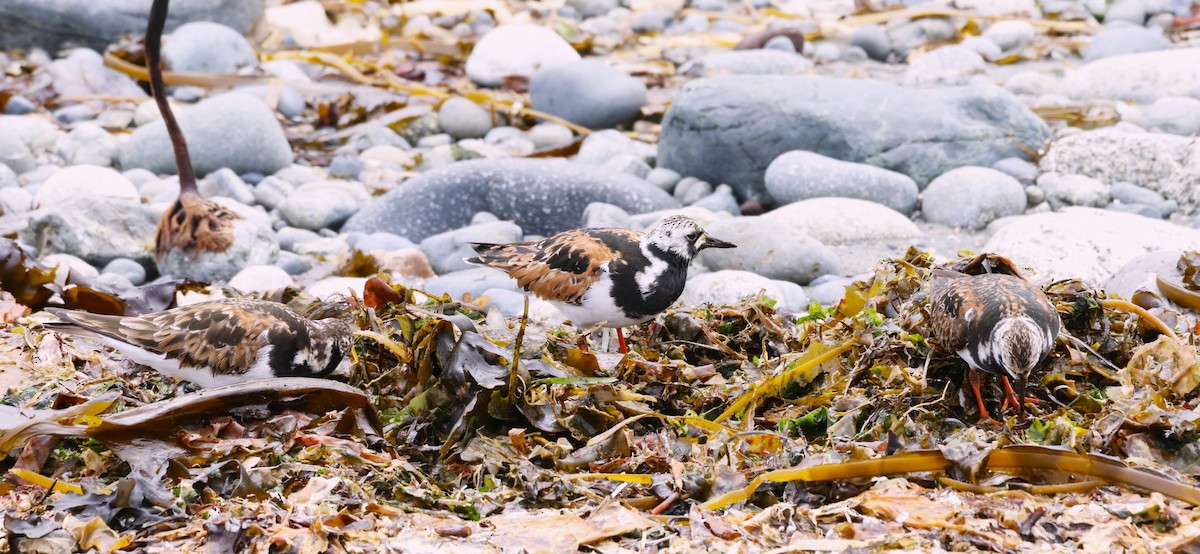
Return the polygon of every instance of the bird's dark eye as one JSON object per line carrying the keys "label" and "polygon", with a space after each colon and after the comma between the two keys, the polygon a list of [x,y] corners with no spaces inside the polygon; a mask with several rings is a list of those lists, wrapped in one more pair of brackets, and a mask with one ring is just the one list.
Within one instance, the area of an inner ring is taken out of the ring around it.
{"label": "bird's dark eye", "polygon": [[701,231],[697,230],[695,231],[694,231],[688,235],[688,240],[691,242],[698,240],[701,234]]}

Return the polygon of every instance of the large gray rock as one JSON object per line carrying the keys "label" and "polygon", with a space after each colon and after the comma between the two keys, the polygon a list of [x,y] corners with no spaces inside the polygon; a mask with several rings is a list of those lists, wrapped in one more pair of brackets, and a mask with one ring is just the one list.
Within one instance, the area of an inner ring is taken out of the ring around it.
{"label": "large gray rock", "polygon": [[[226,166],[238,174],[252,173],[271,174],[289,166],[293,159],[291,148],[272,110],[257,98],[239,93],[226,93],[204,100],[177,116],[188,144],[193,168],[202,176]],[[161,174],[175,174],[175,162],[172,147],[163,122],[159,121],[138,128],[119,148],[120,163],[125,169],[140,167]]]}
{"label": "large gray rock", "polygon": [[1178,203],[1181,211],[1190,215],[1200,213],[1200,142],[1195,139],[1156,133],[1126,133],[1104,129],[1077,133],[1056,140],[1039,164],[1043,171],[1085,175],[1105,183],[1128,182],[1153,190]]}
{"label": "large gray rock", "polygon": [[29,226],[20,233],[21,241],[39,247],[42,254],[64,253],[78,257],[94,265],[102,266],[117,258],[127,258],[148,264],[153,262],[153,241],[161,209],[131,200],[98,196],[70,198],[29,213]]}
{"label": "large gray rock", "polygon": [[651,184],[632,176],[594,166],[556,159],[482,159],[461,162],[424,173],[373,201],[349,219],[342,228],[343,232],[388,232],[416,241],[469,224],[476,213],[485,211],[507,220],[512,220],[528,233],[546,235],[580,226],[585,208],[592,202],[608,202],[633,214],[678,207],[678,203],[668,194]]}
{"label": "large gray rock", "polygon": [[974,230],[982,229],[996,219],[1022,213],[1026,205],[1026,194],[1023,187],[1015,178],[994,169],[978,167],[965,167],[953,170],[935,179],[925,190],[923,196],[922,211],[926,220],[952,227]]}
{"label": "large gray rock", "polygon": [[1167,249],[1194,249],[1200,242],[1200,231],[1137,215],[1097,209],[1073,207],[1060,211],[1021,216],[995,224],[1001,227],[986,244],[985,250],[1009,257],[1020,266],[1034,268],[1040,279],[1051,280],[1080,277],[1091,284],[1099,284],[1110,277],[1130,260],[1153,251]]}
{"label": "large gray rock", "polygon": [[128,76],[104,65],[103,58],[97,51],[86,48],[80,48],[72,51],[65,57],[55,60],[45,68],[45,72],[52,80],[54,88],[60,96],[69,97],[95,95],[126,96],[133,98],[143,98],[147,96],[134,80]]}
{"label": "large gray rock", "polygon": [[1168,133],[1185,136],[1192,136],[1200,134],[1200,98],[1180,97],[1169,96],[1160,98],[1143,110],[1141,119],[1138,123],[1141,127],[1151,130],[1160,130]]}
{"label": "large gray rock", "polygon": [[689,279],[677,304],[690,307],[699,307],[705,304],[710,304],[718,306],[739,304],[744,298],[762,295],[781,301],[784,297],[784,292],[777,282],[749,271],[731,270],[723,270],[694,276]]}
{"label": "large gray rock", "polygon": [[501,221],[487,221],[428,237],[420,242],[420,247],[435,272],[442,274],[472,268],[463,259],[476,255],[469,243],[481,243],[502,244],[520,241],[523,235],[521,228],[511,222]]}
{"label": "large gray rock", "polygon": [[299,190],[289,196],[277,206],[281,217],[289,224],[298,228],[316,231],[325,228],[335,227],[346,220],[358,210],[359,204],[354,198],[340,191],[330,188],[315,188],[317,189]]}
{"label": "large gray rock", "polygon": [[608,128],[627,123],[639,117],[642,106],[646,103],[647,90],[642,82],[600,61],[594,60],[584,60],[556,65],[539,70],[531,79],[529,91],[533,108],[565,119],[588,128]]}
{"label": "large gray rock", "polygon": [[906,175],[869,165],[845,162],[806,151],[795,151],[779,156],[768,167],[764,177],[765,187],[776,203],[783,204],[820,197],[835,197],[856,198],[878,203],[905,214],[911,214],[916,206],[918,191],[916,183]]}
{"label": "large gray rock", "polygon": [[[99,2],[84,0],[4,0],[0,5],[0,28],[5,30],[0,36],[0,50],[40,47],[52,52],[71,45],[80,45],[101,51],[124,34],[144,34],[151,0],[106,0]],[[170,6],[166,27],[168,32],[188,21],[214,21],[233,28],[240,33],[247,33],[263,18],[264,0],[174,0]]]}
{"label": "large gray rock", "polygon": [[39,186],[33,202],[36,207],[45,208],[63,204],[70,200],[78,198],[94,198],[101,197],[122,199],[134,202],[140,201],[139,192],[127,178],[111,168],[87,165],[78,165],[59,169]]}
{"label": "large gray rock", "polygon": [[7,133],[0,126],[0,165],[4,165],[9,168],[15,173],[19,174],[33,170],[36,166],[36,161],[28,146],[19,138],[13,134]]}
{"label": "large gray rock", "polygon": [[908,86],[939,86],[962,85],[969,83],[972,77],[982,73],[987,65],[980,54],[968,46],[960,45],[948,45],[934,49],[910,61],[904,77],[904,84]]}
{"label": "large gray rock", "polygon": [[805,284],[822,275],[838,272],[837,261],[832,250],[806,233],[801,222],[756,216],[721,219],[706,226],[706,232],[712,236],[736,244],[736,249],[711,249],[700,252],[699,261],[708,268],[715,270],[746,270],[770,278]]}
{"label": "large gray rock", "polygon": [[658,165],[711,182],[729,184],[744,198],[765,198],[763,176],[770,161],[791,150],[807,150],[840,160],[865,163],[908,174],[921,186],[947,170],[966,165],[988,165],[1007,157],[1027,157],[1021,146],[1038,149],[1050,136],[1045,123],[1009,93],[991,86],[970,86],[926,90],[912,89],[870,80],[845,80],[823,77],[785,77],[757,76],[703,79],[687,83],[666,114],[659,144]]}
{"label": "large gray rock", "polygon": [[164,61],[173,71],[227,74],[235,73],[243,67],[257,64],[257,56],[253,48],[241,33],[225,25],[204,21],[186,23],[174,31],[164,42],[161,53]]}
{"label": "large gray rock", "polygon": [[1110,189],[1108,185],[1090,177],[1079,175],[1062,174],[1055,172],[1045,172],[1038,177],[1037,184],[1044,192],[1046,199],[1052,208],[1056,209],[1066,206],[1105,207],[1111,200]]}

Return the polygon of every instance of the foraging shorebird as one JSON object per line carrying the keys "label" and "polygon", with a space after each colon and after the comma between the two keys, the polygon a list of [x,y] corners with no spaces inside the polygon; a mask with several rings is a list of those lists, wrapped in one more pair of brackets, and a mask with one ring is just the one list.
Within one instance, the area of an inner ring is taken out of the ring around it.
{"label": "foraging shorebird", "polygon": [[46,324],[49,329],[93,339],[124,353],[131,360],[168,376],[192,382],[202,387],[219,386],[254,379],[277,377],[325,377],[334,371],[350,348],[352,334],[349,322],[336,316],[312,320],[280,303],[258,300],[225,299],[199,303],[139,316],[114,316],[50,308],[63,322]]}
{"label": "foraging shorebird", "polygon": [[[978,402],[982,420],[990,419],[980,393],[977,369],[999,376],[1003,380],[1007,393],[1017,404],[1018,411],[1023,413],[1027,378],[1030,372],[1044,361],[1054,346],[1061,324],[1058,313],[1040,288],[1020,277],[1006,274],[986,274],[949,279],[935,287],[929,304],[930,322],[934,336],[945,350],[956,352],[969,365],[968,378]],[[1013,392],[1010,379],[1017,382],[1017,391]]]}
{"label": "foraging shorebird", "polygon": [[526,290],[558,307],[576,327],[583,328],[595,325],[616,328],[621,353],[628,351],[621,328],[648,321],[671,305],[681,294],[686,283],[688,266],[699,251],[708,248],[731,248],[735,245],[708,236],[694,220],[681,216],[672,216],[663,220],[647,233],[623,229],[594,228],[565,231],[534,243],[492,244],[476,243],[472,245],[479,256],[465,259],[469,263],[502,269]]}

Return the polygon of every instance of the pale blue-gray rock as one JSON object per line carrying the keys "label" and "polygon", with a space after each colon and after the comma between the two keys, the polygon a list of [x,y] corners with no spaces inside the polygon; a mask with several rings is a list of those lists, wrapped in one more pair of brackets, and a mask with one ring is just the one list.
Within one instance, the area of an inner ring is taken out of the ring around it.
{"label": "pale blue-gray rock", "polygon": [[707,55],[681,67],[680,73],[698,76],[747,75],[795,75],[804,73],[812,69],[813,63],[799,54],[772,50],[757,49],[720,52]]}
{"label": "pale blue-gray rock", "polygon": [[589,228],[612,228],[635,229],[641,230],[641,226],[636,224],[628,213],[619,207],[603,202],[593,202],[586,207],[583,214],[583,222],[580,227]]}
{"label": "pale blue-gray rock", "polygon": [[512,24],[499,26],[488,32],[476,43],[465,63],[465,73],[475,83],[486,86],[500,86],[505,76],[517,76],[530,77],[539,69],[580,60],[580,56],[568,42],[548,27],[531,24]]}
{"label": "pale blue-gray rock", "polygon": [[486,267],[472,267],[470,268],[445,274],[429,279],[421,289],[426,292],[435,295],[449,294],[453,298],[461,298],[465,292],[477,297],[481,296],[489,289],[519,290],[515,281],[502,271]]}
{"label": "pale blue-gray rock", "polygon": [[228,281],[228,287],[243,293],[266,293],[294,286],[294,282],[290,275],[283,269],[273,265],[246,266]]}
{"label": "pale blue-gray rock", "polygon": [[345,223],[342,232],[389,232],[415,241],[468,224],[475,212],[486,211],[506,220],[512,220],[528,233],[546,235],[577,227],[588,204],[599,201],[611,203],[633,213],[678,207],[678,203],[662,190],[640,179],[601,168],[559,159],[485,159],[460,162],[425,173],[372,201]]}
{"label": "pale blue-gray rock", "polygon": [[1068,72],[1065,78],[1054,90],[1065,93],[1077,100],[1105,99],[1112,100],[1127,100],[1146,104],[1164,96],[1195,96],[1197,88],[1200,84],[1200,48],[1192,47],[1111,56],[1088,63]]}
{"label": "pale blue-gray rock", "polygon": [[[774,221],[781,226],[794,226],[832,249],[840,272],[853,273],[867,271],[881,259],[902,254],[907,248],[922,237],[920,229],[905,215],[873,202],[849,198],[815,198],[789,204],[766,213],[760,218]],[[788,236],[780,233],[776,238]]]}
{"label": "pale blue-gray rock", "polygon": [[742,199],[767,199],[762,177],[771,161],[787,151],[804,150],[846,161],[864,163],[910,175],[920,186],[950,169],[967,165],[988,165],[1008,157],[1029,157],[1019,145],[1041,147],[1050,136],[1046,124],[1008,92],[992,86],[970,86],[924,90],[907,88],[871,80],[848,80],[809,76],[787,77],[753,76],[701,79],[686,84],[665,115],[659,144],[658,165],[711,182],[730,184]]}
{"label": "pale blue-gray rock", "polygon": [[33,170],[36,166],[35,158],[27,145],[18,137],[11,133],[5,132],[0,127],[0,163],[6,166],[18,174]]}
{"label": "pale blue-gray rock", "polygon": [[634,33],[660,33],[664,31],[669,23],[674,19],[674,12],[666,10],[649,10],[637,14],[629,26]]}
{"label": "pale blue-gray rock", "polygon": [[158,180],[158,176],[147,170],[139,168],[136,168],[124,171],[121,174],[140,191],[142,187],[148,183]]}
{"label": "pale blue-gray rock", "polygon": [[1158,192],[1129,183],[1119,182],[1111,184],[1110,191],[1113,200],[1121,204],[1144,206],[1153,212],[1152,217],[1165,218],[1177,210],[1179,206],[1177,202],[1165,198]]}
{"label": "pale blue-gray rock", "polygon": [[1055,210],[1065,206],[1104,207],[1109,204],[1111,197],[1108,185],[1093,178],[1082,175],[1065,174],[1054,172],[1041,173],[1037,181],[1038,186],[1045,191],[1046,199]]}
{"label": "pale blue-gray rock", "polygon": [[1134,214],[1149,218],[1153,218],[1162,219],[1159,209],[1153,206],[1136,203],[1114,203],[1105,207],[1106,210]]}
{"label": "pale blue-gray rock", "polygon": [[275,264],[290,275],[300,275],[309,271],[321,263],[318,260],[310,256],[297,254],[290,251],[282,250],[278,253]]}
{"label": "pale blue-gray rock", "polygon": [[[103,58],[97,51],[86,48],[80,48],[71,51],[66,57],[54,61],[45,68],[45,73],[50,76],[55,90],[63,97],[72,97],[94,95],[126,96],[132,98],[143,98],[148,95],[131,78],[104,65]],[[0,3],[0,13],[4,10],[5,3]],[[145,13],[141,16],[144,26]],[[4,42],[4,37],[0,35],[0,42]],[[4,18],[0,14],[0,22]]]}
{"label": "pale blue-gray rock", "polygon": [[132,259],[126,258],[115,258],[108,262],[101,271],[102,274],[112,274],[119,275],[127,280],[135,286],[139,286],[145,283],[147,275],[146,268],[140,263]]}
{"label": "pale blue-gray rock", "polygon": [[128,258],[144,263],[153,263],[153,239],[162,209],[126,199],[95,196],[68,198],[29,213],[29,226],[20,233],[21,242],[42,245],[41,254],[63,253],[73,255],[96,265],[103,265],[117,258]]}
{"label": "pale blue-gray rock", "polygon": [[1021,158],[1007,158],[998,161],[992,165],[992,169],[998,170],[1015,178],[1023,184],[1029,184],[1036,180],[1039,173],[1038,167],[1031,162]]}
{"label": "pale blue-gray rock", "polygon": [[846,287],[850,285],[856,280],[865,280],[870,276],[862,275],[849,277],[837,275],[827,275],[812,282],[809,286],[805,287],[805,291],[810,301],[825,306],[831,306],[836,305],[844,298]]}
{"label": "pale blue-gray rock", "polygon": [[[7,214],[12,213],[18,214],[25,213],[32,209],[33,205],[33,196],[28,190],[15,186],[0,188],[0,203],[3,207],[3,212]],[[7,166],[0,166],[6,170]]]}
{"label": "pale blue-gray rock", "polygon": [[669,169],[661,168],[656,168],[648,172],[645,178],[648,182],[666,191],[673,191],[676,184],[683,178],[679,173]]}
{"label": "pale blue-gray rock", "polygon": [[1026,203],[1028,207],[1033,207],[1038,205],[1045,201],[1045,191],[1040,187],[1035,184],[1025,186],[1025,191]]}
{"label": "pale blue-gray rock", "polygon": [[[1200,99],[1188,97],[1167,96],[1159,99],[1142,110],[1140,126],[1150,130],[1158,130],[1176,135],[1189,136],[1200,134]],[[1200,85],[1198,85],[1198,93],[1200,93]]]}
{"label": "pale blue-gray rock", "polygon": [[36,111],[36,105],[26,97],[17,95],[10,98],[4,106],[4,113],[8,115],[25,115]]}
{"label": "pale blue-gray rock", "polygon": [[775,281],[750,271],[734,270],[721,270],[690,277],[678,303],[685,306],[696,307],[706,305],[721,306],[738,304],[748,298],[759,298],[763,296],[778,300],[784,297],[784,293]]}
{"label": "pale blue-gray rock", "polygon": [[534,74],[530,82],[529,92],[533,108],[562,118],[585,127],[598,129],[609,128],[631,122],[640,115],[642,106],[646,103],[647,91],[645,85],[639,80],[601,61],[589,59],[546,67]]}
{"label": "pale blue-gray rock", "polygon": [[727,185],[718,185],[711,194],[710,194],[690,203],[690,206],[695,207],[703,208],[715,213],[725,212],[735,216],[740,214],[740,207],[733,193],[732,188]]}
{"label": "pale blue-gray rock", "polygon": [[254,49],[241,33],[225,25],[204,21],[185,23],[180,26],[164,39],[161,53],[165,64],[173,71],[182,72],[233,74],[243,67],[254,65],[258,59]]}
{"label": "pale blue-gray rock", "polygon": [[444,101],[437,111],[441,128],[453,138],[459,139],[482,138],[492,129],[492,115],[486,110],[473,101],[461,97],[455,96]]}
{"label": "pale blue-gray rock", "polygon": [[288,226],[284,226],[276,231],[276,236],[281,249],[287,251],[294,251],[297,245],[320,240],[322,237],[314,231]]}
{"label": "pale blue-gray rock", "polygon": [[685,177],[676,184],[673,194],[676,200],[683,205],[688,205],[712,193],[714,188],[710,183],[691,177]]}
{"label": "pale blue-gray rock", "polygon": [[799,313],[806,312],[809,304],[810,300],[804,288],[797,284],[789,281],[777,280],[772,281],[782,294],[782,298],[772,298],[777,301],[775,306],[778,311],[788,313]]}
{"label": "pale blue-gray rock", "polygon": [[351,246],[359,250],[366,252],[377,250],[392,251],[408,249],[418,247],[413,242],[394,234],[383,232],[364,234],[350,242]]}
{"label": "pale blue-gray rock", "polygon": [[911,50],[932,43],[954,40],[958,33],[958,29],[948,19],[931,17],[913,20],[888,27],[886,32],[892,46],[892,50],[903,57]]}
{"label": "pale blue-gray rock", "polygon": [[965,39],[959,45],[968,48],[980,55],[984,60],[993,61],[999,60],[1005,57],[1003,52],[999,46],[994,42],[989,39],[978,36],[973,36]]}
{"label": "pale blue-gray rock", "polygon": [[440,274],[471,268],[463,259],[475,255],[475,251],[467,243],[479,243],[502,244],[521,241],[523,234],[521,228],[513,223],[505,221],[492,221],[472,225],[428,237],[420,242],[420,246],[434,271]]}
{"label": "pale blue-gray rock", "polygon": [[4,164],[0,163],[0,189],[15,187],[19,187],[20,183],[17,174],[11,168]]}
{"label": "pale blue-gray rock", "polygon": [[767,278],[805,284],[817,277],[838,271],[837,260],[832,250],[808,234],[799,222],[756,216],[721,219],[706,226],[706,231],[711,236],[734,243],[737,248],[725,249],[711,249],[702,251],[698,258],[704,266],[714,270],[738,270],[751,271]]}
{"label": "pale blue-gray rock", "polygon": [[140,200],[139,191],[121,174],[110,168],[86,165],[78,165],[58,169],[42,183],[35,195],[35,205],[40,208],[51,207],[75,198],[116,198],[135,202]]}
{"label": "pale blue-gray rock", "polygon": [[1171,43],[1159,30],[1138,26],[1125,25],[1114,27],[1106,27],[1093,35],[1091,42],[1084,57],[1085,63],[1108,57],[1135,53],[1156,51],[1169,49]]}
{"label": "pale blue-gray rock", "polygon": [[1027,203],[1025,191],[1021,184],[1013,177],[993,169],[981,167],[964,167],[952,170],[933,180],[923,192],[922,212],[925,220],[953,227],[971,230],[982,229],[994,220],[1004,217],[1023,213]]}
{"label": "pale blue-gray rock", "polygon": [[1090,284],[1101,284],[1132,259],[1157,250],[1194,249],[1200,242],[1200,230],[1194,230],[1172,223],[1143,216],[1089,208],[1070,207],[1062,211],[1020,216],[999,228],[982,250],[1007,256],[1021,267],[1030,267],[1039,280],[1050,280],[1079,278]]}
{"label": "pale blue-gray rock", "polygon": [[772,199],[781,205],[817,197],[835,197],[856,198],[881,204],[904,214],[910,214],[915,210],[918,193],[917,184],[907,175],[865,164],[845,162],[810,152],[794,151],[779,156],[768,167],[764,177],[765,186]]}
{"label": "pale blue-gray rock", "polygon": [[352,216],[359,208],[359,203],[351,196],[332,188],[299,189],[276,206],[281,216],[290,225],[303,229],[316,230],[336,227]]}
{"label": "pale blue-gray rock", "polygon": [[534,144],[537,150],[547,150],[562,147],[571,144],[575,139],[573,133],[570,129],[563,125],[551,122],[544,122],[536,125],[531,128],[528,133],[528,137]]}
{"label": "pale blue-gray rock", "polygon": [[[289,166],[293,159],[292,151],[281,127],[272,111],[257,98],[239,93],[226,93],[212,97],[177,115],[182,130],[187,139],[193,167],[198,174],[205,175],[224,167],[230,168],[237,173],[257,172],[269,175]],[[140,167],[162,174],[175,174],[175,162],[171,145],[164,124],[160,121],[139,127],[119,148],[119,159],[124,168]]]}
{"label": "pale blue-gray rock", "polygon": [[[824,63],[832,63],[841,59],[842,53],[840,49],[836,44],[827,41],[818,43],[815,48],[813,55],[814,60]],[[779,36],[771,39],[764,48],[769,47],[772,43],[778,39],[785,39],[781,42],[791,46],[794,52],[794,46],[789,38]]]}
{"label": "pale blue-gray rock", "polygon": [[904,77],[904,85],[909,86],[921,87],[930,86],[953,86],[968,84],[973,76],[981,74],[986,66],[984,59],[978,52],[964,45],[950,45],[937,48],[909,61],[909,65]]}
{"label": "pale blue-gray rock", "polygon": [[603,167],[631,175],[642,179],[646,179],[652,169],[647,163],[637,156],[630,154],[619,154],[602,164]]}
{"label": "pale blue-gray rock", "polygon": [[74,123],[95,119],[98,114],[96,110],[91,106],[86,104],[75,104],[56,109],[52,113],[53,117],[60,122],[66,125],[70,125]]}
{"label": "pale blue-gray rock", "polygon": [[[40,47],[52,52],[71,45],[80,45],[102,50],[125,34],[144,35],[149,7],[147,0],[106,0],[102,2],[82,2],[78,0],[6,0],[0,3],[0,28],[6,29],[0,36],[0,50]],[[240,33],[248,33],[262,18],[264,11],[264,0],[176,0],[171,3],[166,26],[168,32],[189,21],[214,21],[231,27]]]}
{"label": "pale blue-gray rock", "polygon": [[227,168],[222,168],[201,179],[197,184],[198,192],[203,196],[209,198],[219,196],[231,198],[242,204],[253,204],[255,200],[255,195],[249,186],[234,172]]}
{"label": "pale blue-gray rock", "polygon": [[988,26],[982,33],[982,37],[991,40],[1003,51],[1010,54],[1022,50],[1033,42],[1037,31],[1032,24],[1026,21],[1011,20],[1009,21],[997,21]]}
{"label": "pale blue-gray rock", "polygon": [[621,4],[620,0],[566,0],[566,5],[576,8],[580,14],[585,18],[590,18],[603,15],[614,9],[619,7]]}
{"label": "pale blue-gray rock", "polygon": [[858,26],[852,33],[850,39],[851,45],[861,48],[872,59],[886,62],[892,51],[891,42],[882,26],[874,24]]}
{"label": "pale blue-gray rock", "polygon": [[[762,45],[762,49],[769,50],[776,50],[793,54],[797,53],[796,45],[790,37],[779,35],[772,38]],[[827,42],[821,44],[831,46],[836,50],[837,46]],[[814,58],[818,57],[814,53]]]}
{"label": "pale blue-gray rock", "polygon": [[357,158],[343,155],[334,158],[327,169],[329,176],[336,178],[343,178],[356,179],[366,166],[365,162]]}
{"label": "pale blue-gray rock", "polygon": [[632,139],[617,130],[608,129],[590,134],[584,139],[574,160],[580,162],[601,165],[616,155],[625,154],[632,154],[638,157],[648,164],[654,166],[656,157],[656,150],[654,146]]}
{"label": "pale blue-gray rock", "polygon": [[228,249],[222,252],[201,252],[191,256],[178,249],[171,250],[156,262],[159,274],[201,281],[226,281],[235,275],[242,269],[249,266],[274,264],[279,251],[279,245],[273,232],[251,219],[243,219],[234,222],[232,230],[232,243]]}

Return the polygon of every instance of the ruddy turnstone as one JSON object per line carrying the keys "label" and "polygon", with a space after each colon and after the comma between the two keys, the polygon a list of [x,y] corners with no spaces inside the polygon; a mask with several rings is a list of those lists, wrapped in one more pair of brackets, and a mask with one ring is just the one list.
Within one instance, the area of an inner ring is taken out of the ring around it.
{"label": "ruddy turnstone", "polygon": [[201,252],[223,252],[233,244],[233,223],[242,217],[222,206],[200,196],[191,164],[186,141],[167,100],[160,59],[161,39],[168,11],[168,0],[153,0],[145,40],[145,50],[150,77],[151,91],[161,113],[174,150],[180,186],[179,198],[159,219],[156,234],[156,258],[161,261],[169,252],[179,251],[191,256]]}
{"label": "ruddy turnstone", "polygon": [[[1058,313],[1040,288],[1020,277],[1006,274],[985,274],[951,279],[937,285],[932,294],[929,307],[933,335],[946,350],[956,352],[969,365],[968,378],[978,402],[981,418],[990,419],[981,397],[976,369],[1002,377],[1007,392],[1017,404],[1018,411],[1023,413],[1027,377],[1047,356],[1054,346],[1061,324]],[[1017,381],[1017,392],[1013,392],[1009,379]]]}
{"label": "ruddy turnstone", "polygon": [[708,236],[694,220],[681,216],[672,216],[663,220],[647,233],[624,229],[598,228],[564,231],[537,242],[505,244],[471,244],[479,256],[465,259],[469,263],[493,267],[504,271],[526,290],[558,307],[576,327],[584,328],[599,324],[617,329],[621,353],[628,350],[620,328],[648,321],[671,305],[681,294],[684,288],[689,264],[699,251],[708,248],[731,248],[735,245]]}
{"label": "ruddy turnstone", "polygon": [[48,309],[64,322],[47,324],[50,329],[93,339],[122,352],[132,361],[156,370],[165,375],[189,381],[203,387],[219,386],[248,380],[276,377],[326,377],[336,368],[350,348],[352,335],[349,322],[337,317],[310,320],[281,303],[257,300],[226,299],[199,303],[139,316],[115,316],[57,309]]}

